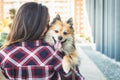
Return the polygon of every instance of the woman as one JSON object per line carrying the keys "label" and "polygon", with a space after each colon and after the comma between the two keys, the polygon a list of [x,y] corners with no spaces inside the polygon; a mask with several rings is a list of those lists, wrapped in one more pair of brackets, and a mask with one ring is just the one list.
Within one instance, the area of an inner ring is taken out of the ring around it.
{"label": "woman", "polygon": [[[62,57],[65,55],[59,52],[55,52],[55,51],[54,47],[43,41],[44,36],[49,27],[49,17],[48,8],[45,6],[41,4],[38,4],[34,2],[28,2],[21,6],[16,15],[14,19],[11,31],[8,36],[7,38],[7,42],[4,46],[2,50],[0,52],[0,67],[2,72],[7,80],[61,80],[61,78],[71,80],[72,76],[72,73],[65,74],[62,68],[61,63]],[[76,80],[82,80],[82,76],[80,74],[78,70],[76,70],[75,74]]]}

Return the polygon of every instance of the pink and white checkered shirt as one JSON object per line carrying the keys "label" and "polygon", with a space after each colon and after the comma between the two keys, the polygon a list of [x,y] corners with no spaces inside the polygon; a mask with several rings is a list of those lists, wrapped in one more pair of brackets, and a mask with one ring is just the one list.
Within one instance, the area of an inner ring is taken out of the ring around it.
{"label": "pink and white checkered shirt", "polygon": [[[33,41],[25,42],[15,43],[0,51],[0,66],[1,70],[4,75],[6,79],[7,80],[61,80],[61,77],[63,77],[67,79],[67,80],[71,80],[72,78],[72,70],[67,74],[63,71],[61,62],[64,55],[64,54],[54,50],[53,46],[52,46],[45,42],[40,40],[35,40],[37,41]],[[76,80],[82,80],[84,79],[82,75],[80,73],[77,67],[77,70],[74,70],[75,74],[75,76]]]}

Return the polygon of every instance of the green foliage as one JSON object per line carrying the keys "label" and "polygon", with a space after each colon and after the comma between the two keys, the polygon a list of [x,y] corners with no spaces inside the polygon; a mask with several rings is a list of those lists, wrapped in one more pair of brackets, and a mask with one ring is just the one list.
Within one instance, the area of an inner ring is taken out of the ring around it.
{"label": "green foliage", "polygon": [[80,34],[80,37],[85,39],[86,41],[91,42],[91,41],[90,37],[84,34]]}
{"label": "green foliage", "polygon": [[0,33],[0,48],[6,41],[6,39],[7,33]]}
{"label": "green foliage", "polygon": [[12,21],[9,25],[10,29],[12,24],[12,23],[16,13],[16,10],[13,8],[9,10],[10,18]]}
{"label": "green foliage", "polygon": [[14,19],[14,17],[16,12],[17,11],[13,8],[9,10],[10,18],[13,19]]}

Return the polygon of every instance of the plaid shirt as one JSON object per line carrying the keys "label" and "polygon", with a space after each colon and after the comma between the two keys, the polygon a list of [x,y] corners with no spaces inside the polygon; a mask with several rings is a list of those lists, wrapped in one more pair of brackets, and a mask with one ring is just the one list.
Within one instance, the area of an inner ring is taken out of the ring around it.
{"label": "plaid shirt", "polygon": [[[67,74],[63,71],[61,62],[64,55],[64,54],[57,51],[55,51],[54,47],[45,42],[44,42],[40,40],[36,40],[36,41],[25,42],[15,43],[0,51],[0,66],[1,70],[4,75],[6,79],[7,80],[61,80],[61,76],[69,80],[73,79],[72,78],[72,70]],[[77,80],[83,80],[83,78],[81,74],[80,74],[78,69],[74,71],[76,79]]]}

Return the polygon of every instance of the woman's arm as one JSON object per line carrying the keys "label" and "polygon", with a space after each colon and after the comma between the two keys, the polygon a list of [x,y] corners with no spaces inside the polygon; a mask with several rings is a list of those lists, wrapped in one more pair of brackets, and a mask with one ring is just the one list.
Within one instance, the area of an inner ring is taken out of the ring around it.
{"label": "woman's arm", "polygon": [[[76,69],[72,70],[72,69],[68,72],[70,73],[65,73],[62,67],[62,59],[64,55],[63,53],[57,52],[55,56],[59,57],[59,59],[57,63],[55,64],[54,68],[58,73],[58,75],[59,73],[62,79],[63,80],[70,80],[68,79],[74,80],[84,80],[84,78],[81,74],[79,70],[78,66],[76,66]],[[61,59],[61,60],[60,61],[60,59]],[[56,64],[57,64],[57,65],[56,66]],[[73,78],[74,78],[75,79],[73,79]]]}
{"label": "woman's arm", "polygon": [[1,65],[3,58],[4,60],[4,57],[2,53],[2,51],[0,51],[0,69],[1,71],[1,66],[2,64]]}

